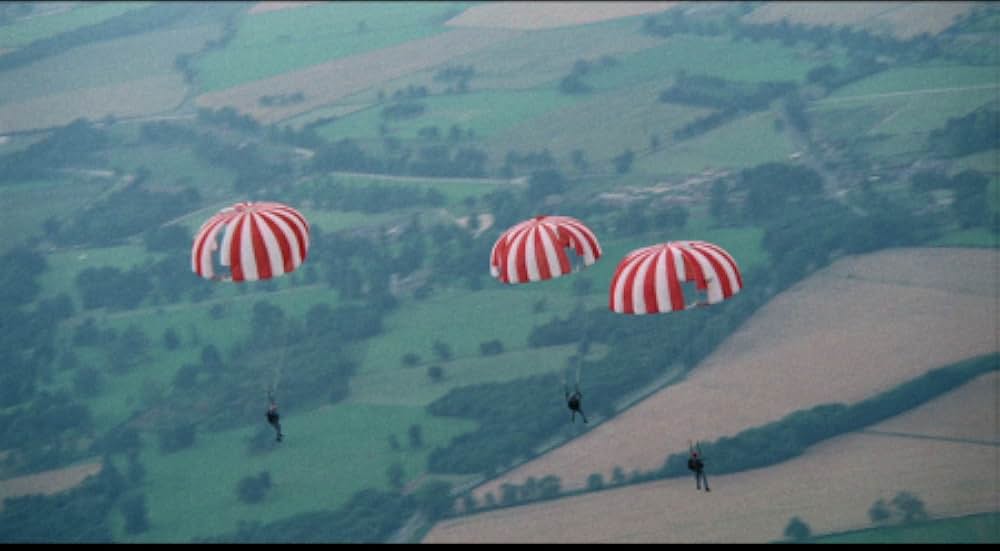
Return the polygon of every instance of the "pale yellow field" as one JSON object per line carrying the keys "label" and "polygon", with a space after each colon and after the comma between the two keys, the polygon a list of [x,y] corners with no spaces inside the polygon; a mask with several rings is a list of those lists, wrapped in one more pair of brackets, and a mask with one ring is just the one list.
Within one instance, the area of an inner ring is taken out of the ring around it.
{"label": "pale yellow field", "polygon": [[301,7],[319,3],[321,2],[307,1],[261,1],[263,2],[258,2],[247,12],[251,15],[286,9]]}
{"label": "pale yellow field", "polygon": [[559,475],[565,488],[583,488],[590,473],[600,472],[607,480],[616,465],[627,471],[658,469],[669,454],[686,450],[688,440],[713,440],[777,420],[791,412],[830,402],[853,403],[893,387],[937,367],[997,350],[997,266],[999,250],[927,248],[890,250],[864,256],[843,258],[775,297],[680,382],[662,390],[582,436],[476,489],[475,494],[481,500],[487,491],[499,497],[502,482],[521,484],[530,476]]}
{"label": "pale yellow field", "polygon": [[900,39],[906,39],[925,32],[931,35],[938,34],[952,24],[956,16],[964,15],[976,6],[977,2],[877,2],[861,1],[839,2],[768,2],[743,18],[747,23],[776,23],[786,18],[789,22],[810,25],[847,25],[860,27],[872,32],[891,34]]}
{"label": "pale yellow field", "polygon": [[48,471],[0,481],[0,511],[3,507],[3,500],[12,497],[34,494],[43,494],[50,495],[70,489],[84,481],[87,477],[99,473],[103,465],[100,461],[76,466]]}
{"label": "pale yellow field", "polygon": [[679,3],[670,1],[626,2],[492,2],[472,7],[448,21],[446,25],[463,27],[501,28],[523,30],[534,30],[586,24],[626,17],[661,12],[669,9]]}
{"label": "pale yellow field", "polygon": [[[243,113],[251,114],[265,124],[283,120],[312,110],[340,99],[381,84],[385,81],[446,62],[454,58],[518,36],[518,31],[474,29],[458,29],[423,39],[414,40],[400,45],[336,60],[219,91],[201,95],[196,100],[198,107],[217,108],[231,106]],[[292,105],[265,107],[258,104],[259,98],[266,95],[289,94],[302,91],[306,100]]]}
{"label": "pale yellow field", "polygon": [[154,76],[121,84],[89,87],[67,92],[33,98],[25,101],[0,105],[0,133],[4,133],[35,128],[45,128],[65,125],[78,118],[84,117],[91,121],[98,121],[109,115],[117,117],[132,117],[165,111],[176,107],[183,101],[186,89],[181,75]]}
{"label": "pale yellow field", "polygon": [[[870,527],[868,510],[878,498],[889,502],[900,491],[908,491],[920,499],[931,516],[952,516],[997,510],[1000,485],[1000,438],[996,415],[1000,375],[990,372],[925,405],[872,427],[872,431],[911,432],[914,436],[855,433],[827,441],[800,457],[771,467],[729,475],[709,476],[712,493],[698,492],[689,478],[661,481],[482,514],[436,525],[424,539],[426,543],[480,542],[647,542],[764,542],[780,540],[791,517],[799,516],[816,534]],[[966,441],[925,438],[939,435],[973,440]],[[960,457],[964,469],[955,469],[955,457]]]}

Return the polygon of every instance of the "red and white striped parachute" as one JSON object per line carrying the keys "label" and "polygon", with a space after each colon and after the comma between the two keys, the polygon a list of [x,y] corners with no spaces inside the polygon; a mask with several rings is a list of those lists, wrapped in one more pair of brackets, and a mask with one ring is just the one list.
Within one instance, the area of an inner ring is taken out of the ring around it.
{"label": "red and white striped parachute", "polygon": [[[674,241],[638,249],[626,255],[620,263],[612,279],[609,295],[609,308],[617,313],[634,314],[666,313],[720,302],[739,292],[743,285],[739,268],[730,254],[716,245],[702,241]],[[707,292],[707,302],[700,301],[686,306],[682,283],[693,282],[698,292]]]}
{"label": "red and white striped parachute", "polygon": [[572,247],[585,266],[593,264],[601,255],[601,248],[594,233],[577,219],[566,216],[539,216],[512,226],[501,235],[493,246],[490,257],[490,274],[503,282],[512,284],[551,279],[571,272],[572,266],[565,248]]}
{"label": "red and white striped parachute", "polygon": [[[274,202],[241,202],[221,210],[202,225],[195,237],[192,249],[192,270],[201,277],[208,279],[230,279],[234,281],[248,281],[263,280],[294,271],[306,259],[309,243],[309,225],[305,218],[293,208]],[[219,250],[218,261],[221,266],[230,266],[231,278],[215,276],[213,268],[213,253]],[[218,240],[219,232],[223,232],[220,249]]]}

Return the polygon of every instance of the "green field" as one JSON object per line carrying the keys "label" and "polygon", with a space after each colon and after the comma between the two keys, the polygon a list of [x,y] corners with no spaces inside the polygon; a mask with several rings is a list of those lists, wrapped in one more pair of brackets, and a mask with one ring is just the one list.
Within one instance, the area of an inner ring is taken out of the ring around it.
{"label": "green field", "polygon": [[880,94],[905,93],[957,88],[975,88],[1000,87],[995,67],[987,67],[941,64],[929,64],[920,66],[891,69],[861,80],[838,89],[820,104],[851,100],[856,96],[866,96]]}
{"label": "green field", "polygon": [[[350,403],[326,406],[308,411],[284,411],[282,417],[282,428],[287,437],[274,452],[252,456],[247,454],[247,440],[264,426],[262,414],[260,426],[199,435],[195,447],[167,455],[160,453],[155,439],[146,437],[141,459],[146,469],[145,491],[149,510],[150,530],[138,537],[116,534],[123,542],[186,542],[195,537],[206,537],[237,530],[239,520],[267,522],[305,512],[336,509],[344,504],[352,494],[366,488],[389,489],[387,470],[396,461],[404,467],[406,481],[412,480],[422,474],[430,451],[437,446],[444,446],[452,437],[475,428],[474,422],[432,417],[421,407]],[[265,500],[257,504],[245,504],[238,499],[236,491],[238,480],[268,471],[273,485]],[[412,424],[421,425],[424,445],[417,451],[408,446],[407,429]],[[404,448],[393,452],[388,445],[389,435],[395,435]]]}
{"label": "green field", "polygon": [[463,94],[441,95],[414,100],[426,106],[426,111],[420,116],[401,121],[386,121],[382,116],[382,106],[376,106],[347,116],[317,128],[318,134],[327,140],[335,141],[346,138],[371,140],[379,138],[379,127],[384,122],[396,137],[408,140],[417,139],[420,128],[437,126],[443,142],[447,141],[448,131],[455,124],[465,133],[471,130],[476,138],[483,139],[546,112],[575,102],[577,98],[561,94],[555,90],[540,88],[520,91],[480,91]]}
{"label": "green field", "polygon": [[[221,24],[207,24],[195,27],[172,29],[141,34],[84,45],[66,52],[41,59],[26,66],[6,71],[4,78],[0,80],[0,104],[26,101],[42,97],[66,94],[66,102],[71,103],[80,90],[119,84],[126,84],[153,77],[175,74],[178,85],[183,86],[183,81],[174,66],[175,57],[182,53],[191,53],[201,48],[207,41],[218,37],[221,31]],[[140,104],[149,103],[149,99],[140,96],[129,99]]]}
{"label": "green field", "polygon": [[855,544],[943,543],[948,544],[1000,543],[1000,513],[986,513],[960,517],[941,519],[900,526],[889,526],[815,537],[807,540],[812,543]]}
{"label": "green field", "polygon": [[[814,102],[809,112],[816,120],[815,126],[821,133],[835,139],[851,142],[861,137],[876,137],[881,140],[865,147],[872,156],[889,157],[900,155],[914,156],[926,151],[928,135],[933,130],[944,127],[949,119],[962,117],[975,110],[996,101],[1000,84],[984,85],[985,74],[980,67],[947,66],[936,66],[925,68],[901,69],[874,76],[840,90],[828,99]],[[842,92],[853,88],[854,92]]]}
{"label": "green field", "polygon": [[387,47],[430,36],[448,30],[441,24],[452,14],[461,12],[469,3],[456,2],[432,3],[386,2],[336,2],[251,15],[246,13],[239,19],[237,35],[221,50],[216,50],[198,58],[195,64],[198,81],[203,92],[219,90],[339,58]]}
{"label": "green field", "polygon": [[444,195],[447,207],[456,207],[467,198],[477,198],[503,188],[509,184],[501,180],[450,178],[416,177],[395,178],[376,175],[366,175],[346,173],[335,173],[336,181],[352,185],[398,185],[408,187],[415,187],[425,190],[435,190]]}
{"label": "green field", "polygon": [[611,171],[610,159],[629,149],[637,153],[648,150],[652,136],[658,136],[663,145],[669,140],[673,131],[712,110],[659,102],[657,98],[660,91],[667,86],[667,81],[649,81],[627,88],[578,96],[578,100],[524,121],[505,132],[499,133],[488,142],[492,158],[502,159],[508,150],[522,152],[548,150],[559,160],[568,163],[572,150],[579,149],[584,152],[587,161],[596,171]]}
{"label": "green field", "polygon": [[[350,396],[347,403],[376,404],[392,403],[402,405],[425,406],[455,388],[491,382],[502,382],[552,372],[560,372],[566,368],[568,358],[577,353],[577,345],[559,346],[513,350],[497,356],[468,356],[440,362],[431,352],[422,353],[423,363],[413,367],[402,367],[397,364],[395,370],[383,370],[366,372],[352,378]],[[440,365],[444,374],[441,381],[433,383],[426,370],[433,365]],[[605,347],[601,345],[594,345],[586,357],[592,360],[603,356]]]}
{"label": "green field", "polygon": [[34,41],[52,37],[58,34],[86,26],[96,24],[116,16],[151,5],[153,2],[82,2],[68,11],[35,17],[0,26],[0,48],[17,48],[22,47]]}
{"label": "green field", "polygon": [[800,47],[787,47],[774,40],[767,40],[754,44],[735,41],[727,37],[712,37],[692,35],[675,35],[665,40],[663,44],[621,57],[620,64],[614,67],[599,70],[592,76],[585,76],[583,81],[596,88],[605,90],[631,86],[641,82],[675,76],[681,70],[691,75],[707,75],[734,81],[753,82],[776,81],[789,81],[802,82],[809,71],[824,62],[810,59],[802,53],[807,49]]}
{"label": "green field", "polygon": [[[527,338],[534,325],[545,323],[555,315],[564,316],[576,302],[576,298],[556,288],[557,280],[508,287],[493,279],[484,279],[484,289],[471,295],[467,291],[450,288],[440,289],[423,301],[408,301],[384,319],[385,333],[369,341],[367,353],[362,364],[361,374],[403,369],[401,359],[407,352],[416,354],[429,363],[434,360],[433,343],[439,340],[449,345],[455,358],[472,358],[480,356],[479,343],[496,339],[503,343],[505,352],[527,348]],[[533,313],[534,303],[543,299],[547,305],[546,312]],[[484,254],[483,271],[488,276],[488,250]]]}
{"label": "green field", "polygon": [[776,131],[774,124],[776,117],[770,110],[743,116],[725,125],[694,138],[677,143],[635,161],[633,170],[648,174],[683,174],[699,173],[707,169],[742,169],[769,162],[787,162],[790,155],[797,151],[786,132]]}
{"label": "green field", "polygon": [[235,175],[233,170],[204,161],[188,146],[149,146],[118,147],[109,151],[107,157],[109,166],[124,173],[134,173],[140,168],[146,168],[150,173],[150,180],[154,185],[183,187],[190,186],[197,190],[202,198],[213,200],[238,200],[239,194],[233,190]]}
{"label": "green field", "polygon": [[44,234],[43,225],[47,219],[65,220],[79,210],[82,198],[95,197],[108,186],[102,183],[86,181],[35,181],[21,182],[15,185],[0,186],[0,201],[5,207],[5,213],[0,219],[0,233],[7,236],[0,247],[0,254],[13,247],[24,243],[27,238]]}

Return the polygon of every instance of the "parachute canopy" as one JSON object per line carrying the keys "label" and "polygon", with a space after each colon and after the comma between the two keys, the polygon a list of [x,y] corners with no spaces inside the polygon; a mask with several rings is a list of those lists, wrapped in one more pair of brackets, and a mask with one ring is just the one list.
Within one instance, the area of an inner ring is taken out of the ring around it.
{"label": "parachute canopy", "polygon": [[535,218],[518,223],[507,230],[498,238],[491,251],[490,268],[491,275],[503,282],[512,284],[551,279],[571,272],[572,266],[565,248],[572,247],[585,265],[592,265],[601,255],[601,249],[595,234],[577,219],[565,216],[536,216]]}
{"label": "parachute canopy", "polygon": [[[208,279],[230,279],[234,281],[247,281],[264,280],[294,271],[306,259],[309,243],[309,225],[305,218],[293,208],[274,202],[241,202],[221,210],[202,225],[195,237],[192,249],[192,270],[201,277]],[[218,264],[230,267],[231,276],[227,278],[215,276],[213,268],[213,253],[218,250]],[[221,249],[218,242],[222,230]]]}
{"label": "parachute canopy", "polygon": [[[642,314],[663,313],[685,309],[700,305],[715,304],[736,294],[743,286],[741,274],[735,261],[729,253],[716,245],[702,241],[674,241],[638,249],[627,254],[619,264],[611,282],[609,297],[609,308],[615,312],[627,314]],[[682,284],[686,282],[693,282],[697,291],[707,293],[707,301],[686,305]]]}

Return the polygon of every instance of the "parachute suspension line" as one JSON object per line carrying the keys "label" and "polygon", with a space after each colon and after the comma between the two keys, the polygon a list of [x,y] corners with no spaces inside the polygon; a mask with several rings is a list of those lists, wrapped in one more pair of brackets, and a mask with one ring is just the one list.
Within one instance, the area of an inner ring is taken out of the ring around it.
{"label": "parachute suspension line", "polygon": [[282,378],[283,373],[287,356],[288,345],[290,340],[290,330],[287,326],[285,329],[284,342],[281,349],[279,361],[275,367],[271,385],[270,386],[273,392],[277,393],[277,390]]}

